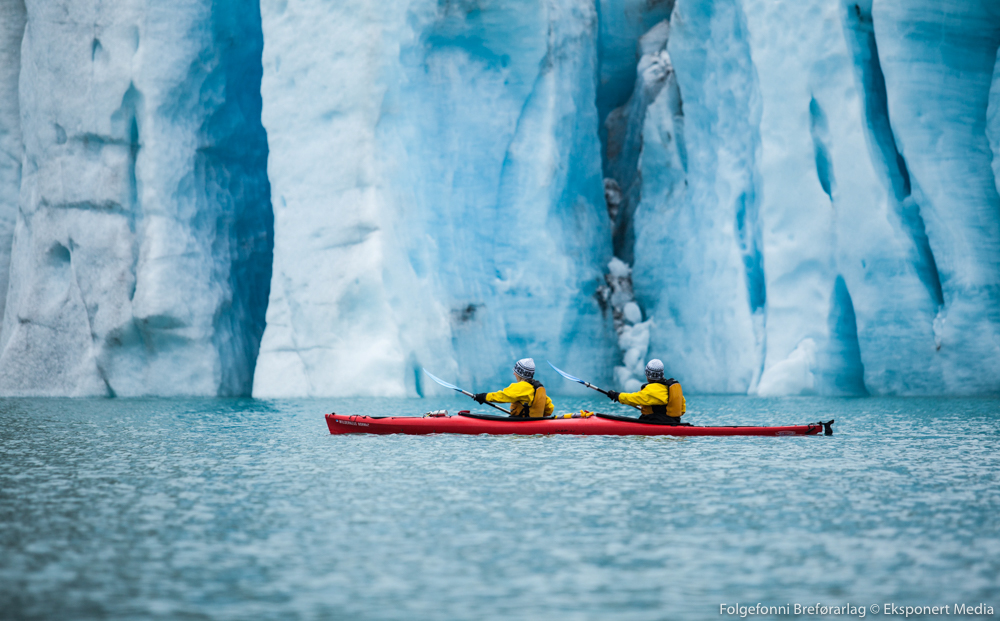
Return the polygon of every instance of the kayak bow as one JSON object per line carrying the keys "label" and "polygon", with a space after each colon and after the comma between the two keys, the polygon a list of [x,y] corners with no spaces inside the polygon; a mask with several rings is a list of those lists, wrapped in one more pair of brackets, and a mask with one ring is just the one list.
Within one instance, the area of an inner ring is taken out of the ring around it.
{"label": "kayak bow", "polygon": [[380,435],[395,434],[422,435],[444,433],[458,434],[523,435],[606,435],[627,436],[632,435],[655,436],[781,436],[832,435],[833,420],[802,425],[778,426],[704,426],[658,424],[602,414],[577,418],[559,418],[525,419],[478,415],[461,412],[457,416],[391,417],[376,417],[327,414],[326,419],[331,434],[367,433]]}

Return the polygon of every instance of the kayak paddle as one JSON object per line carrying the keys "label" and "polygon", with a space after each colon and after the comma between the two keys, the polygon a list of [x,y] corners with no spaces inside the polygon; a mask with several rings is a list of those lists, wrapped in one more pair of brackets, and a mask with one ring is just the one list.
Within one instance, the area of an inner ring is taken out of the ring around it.
{"label": "kayak paddle", "polygon": [[547,361],[550,366],[565,379],[579,383],[587,387],[595,390],[607,396],[608,396],[608,392],[581,379],[567,373],[558,368],[549,361]]}
{"label": "kayak paddle", "polygon": [[565,379],[579,383],[587,387],[595,390],[607,396],[608,392],[585,381],[569,374],[556,367],[549,361],[547,361],[550,366]]}
{"label": "kayak paddle", "polygon": [[[432,379],[439,384],[447,388],[455,390],[473,398],[475,397],[475,395],[461,388],[446,382],[435,376],[424,368],[423,371]],[[510,411],[504,408],[498,406],[490,402],[485,402],[485,403],[509,415]]]}

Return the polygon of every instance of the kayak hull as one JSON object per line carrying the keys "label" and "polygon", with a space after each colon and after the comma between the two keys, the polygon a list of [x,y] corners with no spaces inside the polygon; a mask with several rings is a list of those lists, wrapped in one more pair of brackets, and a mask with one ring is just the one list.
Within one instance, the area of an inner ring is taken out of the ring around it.
{"label": "kayak hull", "polygon": [[464,416],[424,417],[374,417],[341,415],[332,413],[325,416],[331,434],[353,434],[362,433],[382,435],[397,434],[422,435],[446,433],[455,434],[528,435],[683,436],[794,436],[817,435],[824,432],[823,423],[783,426],[724,426],[710,427],[679,425],[663,425],[608,419],[597,417],[530,420],[488,420]]}

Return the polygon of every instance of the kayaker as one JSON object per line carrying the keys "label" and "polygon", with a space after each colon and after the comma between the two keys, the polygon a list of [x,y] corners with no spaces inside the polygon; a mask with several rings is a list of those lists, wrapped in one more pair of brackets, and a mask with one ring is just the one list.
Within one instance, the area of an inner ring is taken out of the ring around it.
{"label": "kayaker", "polygon": [[553,414],[554,408],[553,402],[547,396],[544,386],[533,378],[535,371],[534,359],[526,358],[515,362],[514,371],[515,382],[500,391],[476,394],[474,398],[478,403],[483,404],[488,401],[494,403],[511,403],[511,417],[522,417],[539,418]]}
{"label": "kayaker", "polygon": [[664,380],[664,364],[658,359],[653,359],[646,365],[645,370],[647,381],[637,393],[621,393],[614,391],[608,391],[608,395],[612,400],[628,405],[638,406],[642,409],[640,419],[658,423],[673,424],[681,424],[681,417],[686,411],[686,404],[680,384],[672,378]]}

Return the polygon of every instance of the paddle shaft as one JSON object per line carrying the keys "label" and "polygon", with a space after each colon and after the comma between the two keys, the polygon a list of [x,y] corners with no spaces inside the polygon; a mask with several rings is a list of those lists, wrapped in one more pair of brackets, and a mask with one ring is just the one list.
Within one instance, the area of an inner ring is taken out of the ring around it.
{"label": "paddle shaft", "polygon": [[[440,385],[457,391],[474,399],[475,399],[475,395],[457,386],[448,383],[432,374],[424,368],[424,372],[436,382]],[[507,414],[510,415],[511,411],[495,405],[489,402],[485,402],[486,404]]]}
{"label": "paddle shaft", "polygon": [[[607,396],[608,396],[608,392],[593,385],[586,381],[580,380],[580,382],[587,387],[595,390]],[[630,404],[625,404],[640,410],[642,408]]]}
{"label": "paddle shaft", "polygon": [[[595,390],[606,396],[610,397],[609,392],[591,384],[586,381],[571,375],[560,369],[548,361],[548,364],[565,379],[579,383],[587,387]],[[626,404],[637,409],[641,411],[640,407],[629,404]]]}
{"label": "paddle shaft", "polygon": [[595,390],[606,396],[608,396],[608,391],[602,389],[589,383],[584,381],[583,384],[587,387]]}
{"label": "paddle shaft", "polygon": [[[509,415],[510,411],[506,409],[487,401],[484,402],[484,403]],[[471,393],[461,389],[459,389],[460,392],[474,399],[475,399],[475,395]]]}

